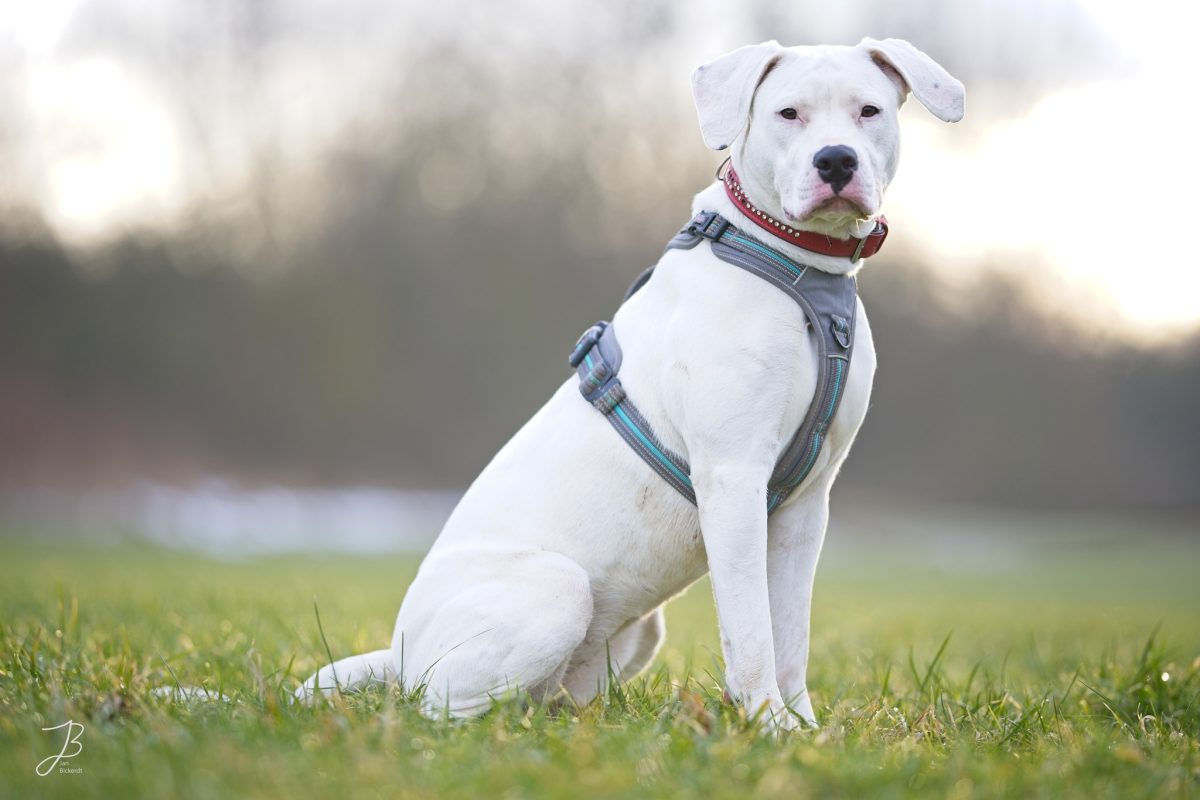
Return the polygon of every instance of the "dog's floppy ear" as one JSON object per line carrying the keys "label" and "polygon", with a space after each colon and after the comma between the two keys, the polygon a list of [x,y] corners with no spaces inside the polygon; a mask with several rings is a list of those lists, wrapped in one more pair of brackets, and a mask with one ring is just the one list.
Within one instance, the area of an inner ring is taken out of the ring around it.
{"label": "dog's floppy ear", "polygon": [[927,110],[943,121],[956,122],[963,118],[965,110],[965,89],[962,83],[953,77],[934,60],[905,40],[889,38],[881,41],[865,37],[858,46],[867,50],[876,64],[894,79],[898,77],[904,85],[902,89],[910,90]]}
{"label": "dog's floppy ear", "polygon": [[727,148],[747,124],[754,92],[783,49],[775,40],[742,47],[697,68],[692,75],[692,88],[703,140],[708,147],[719,151]]}

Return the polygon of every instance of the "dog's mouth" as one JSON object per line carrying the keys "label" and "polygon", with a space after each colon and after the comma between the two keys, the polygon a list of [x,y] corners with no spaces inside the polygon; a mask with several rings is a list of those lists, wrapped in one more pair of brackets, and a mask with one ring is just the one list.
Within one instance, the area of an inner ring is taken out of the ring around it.
{"label": "dog's mouth", "polygon": [[795,223],[816,222],[842,222],[851,219],[868,219],[871,215],[858,200],[841,195],[832,195],[799,211],[795,211],[785,208],[785,214],[788,219]]}
{"label": "dog's mouth", "polygon": [[849,198],[839,195],[835,195],[822,202],[814,209],[814,213],[830,214],[834,213],[843,214],[851,214],[861,217],[869,216],[859,203]]}

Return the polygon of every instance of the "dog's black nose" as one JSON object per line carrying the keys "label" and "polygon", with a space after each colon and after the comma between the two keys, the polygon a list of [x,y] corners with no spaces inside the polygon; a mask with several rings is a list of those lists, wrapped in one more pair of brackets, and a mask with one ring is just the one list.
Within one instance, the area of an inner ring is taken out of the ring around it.
{"label": "dog's black nose", "polygon": [[836,194],[850,182],[858,165],[857,155],[853,149],[844,145],[822,147],[813,157],[813,164],[822,180],[830,185]]}

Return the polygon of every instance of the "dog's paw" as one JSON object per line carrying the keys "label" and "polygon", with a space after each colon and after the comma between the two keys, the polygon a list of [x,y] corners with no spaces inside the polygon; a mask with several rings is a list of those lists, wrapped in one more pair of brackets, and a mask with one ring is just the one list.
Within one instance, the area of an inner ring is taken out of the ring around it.
{"label": "dog's paw", "polygon": [[806,689],[786,700],[786,704],[792,713],[802,721],[804,727],[811,729],[817,729],[819,726],[807,689]]}
{"label": "dog's paw", "polygon": [[808,721],[801,717],[792,709],[782,703],[776,705],[764,706],[756,717],[763,731],[771,735],[780,736],[793,731],[801,731],[807,727]]}
{"label": "dog's paw", "polygon": [[781,734],[785,732],[802,729],[808,721],[789,707],[777,693],[761,698],[747,698],[743,703],[746,712],[764,731],[775,734]]}

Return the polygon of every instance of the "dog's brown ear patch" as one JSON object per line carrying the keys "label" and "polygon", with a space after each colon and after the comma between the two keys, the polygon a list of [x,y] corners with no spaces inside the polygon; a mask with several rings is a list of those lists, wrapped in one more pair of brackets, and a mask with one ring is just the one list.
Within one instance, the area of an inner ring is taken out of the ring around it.
{"label": "dog's brown ear patch", "polygon": [[883,57],[877,54],[871,54],[872,60],[876,65],[893,83],[897,88],[901,95],[903,101],[911,91],[911,89],[901,74]]}
{"label": "dog's brown ear patch", "polygon": [[783,49],[775,40],[743,47],[696,68],[692,76],[693,95],[703,139],[706,145],[715,150],[722,150],[728,147],[746,127],[755,91],[762,80],[779,59]]}
{"label": "dog's brown ear patch", "polygon": [[965,87],[934,60],[905,40],[899,39],[876,40],[865,37],[858,46],[867,50],[873,60],[893,82],[899,77],[902,92],[910,91],[933,115],[946,122],[957,122],[963,118],[965,111]]}

